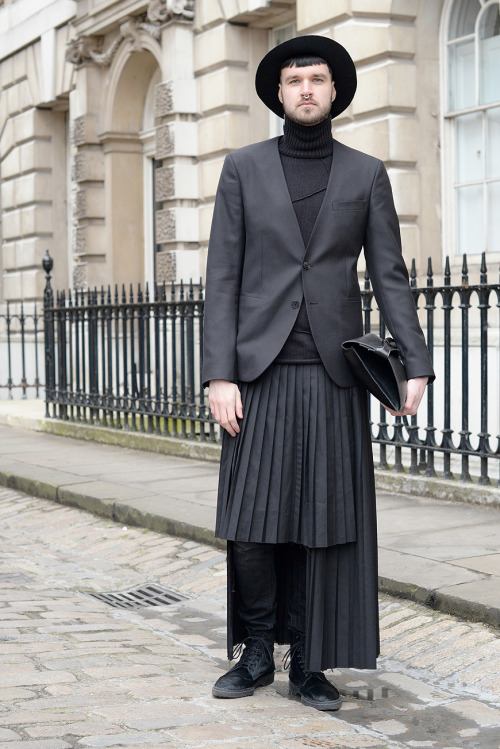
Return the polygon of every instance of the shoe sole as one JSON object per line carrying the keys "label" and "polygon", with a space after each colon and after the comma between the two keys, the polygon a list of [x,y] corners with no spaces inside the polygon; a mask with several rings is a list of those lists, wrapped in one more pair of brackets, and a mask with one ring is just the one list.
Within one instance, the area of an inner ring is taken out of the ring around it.
{"label": "shoe sole", "polygon": [[258,687],[267,686],[274,682],[274,673],[266,674],[259,678],[252,687],[240,690],[229,690],[214,686],[212,690],[212,696],[215,697],[229,699],[234,699],[253,695],[256,688]]}
{"label": "shoe sole", "polygon": [[336,700],[325,702],[319,703],[313,700],[306,697],[302,696],[300,692],[300,688],[291,682],[289,682],[289,690],[291,694],[296,696],[300,695],[302,704],[309,706],[321,711],[336,710],[340,708],[342,704],[342,698],[340,697]]}

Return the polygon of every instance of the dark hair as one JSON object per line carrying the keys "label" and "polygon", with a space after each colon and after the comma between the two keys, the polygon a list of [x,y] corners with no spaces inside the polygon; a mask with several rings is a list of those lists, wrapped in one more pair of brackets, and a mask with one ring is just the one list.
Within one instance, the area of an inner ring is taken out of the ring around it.
{"label": "dark hair", "polygon": [[332,69],[328,63],[322,58],[318,56],[308,55],[304,55],[300,56],[294,57],[288,59],[282,63],[280,70],[280,74],[283,69],[293,67],[306,67],[314,65],[322,64],[326,64],[331,75],[333,81],[333,73]]}

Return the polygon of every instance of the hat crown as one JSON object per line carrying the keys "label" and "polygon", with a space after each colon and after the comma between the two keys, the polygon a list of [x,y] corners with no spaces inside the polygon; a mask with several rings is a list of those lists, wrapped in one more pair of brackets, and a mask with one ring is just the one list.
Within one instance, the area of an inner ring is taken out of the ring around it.
{"label": "hat crown", "polygon": [[332,70],[336,91],[336,96],[331,109],[331,116],[336,117],[348,107],[354,96],[357,85],[356,71],[353,60],[345,48],[337,42],[327,37],[316,35],[305,35],[288,40],[275,47],[267,53],[260,63],[257,69],[255,83],[257,94],[271,111],[283,118],[284,114],[283,106],[278,97],[278,90],[281,70],[284,63],[291,59],[303,57],[320,58],[324,60]]}

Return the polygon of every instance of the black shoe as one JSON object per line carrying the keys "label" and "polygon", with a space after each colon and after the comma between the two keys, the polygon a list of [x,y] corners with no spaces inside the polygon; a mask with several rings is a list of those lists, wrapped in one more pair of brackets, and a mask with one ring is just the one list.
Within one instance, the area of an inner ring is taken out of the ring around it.
{"label": "black shoe", "polygon": [[274,680],[275,666],[273,656],[273,645],[260,635],[249,635],[237,648],[234,653],[239,654],[244,643],[245,649],[238,663],[225,674],[218,679],[212,690],[212,696],[222,698],[238,698],[253,695],[256,687],[270,685]]}
{"label": "black shoe", "polygon": [[338,690],[332,683],[328,681],[322,672],[310,672],[305,670],[305,636],[296,634],[296,639],[284,657],[284,670],[290,667],[289,680],[289,689],[291,694],[301,696],[301,703],[319,710],[336,710],[340,708],[342,701]]}

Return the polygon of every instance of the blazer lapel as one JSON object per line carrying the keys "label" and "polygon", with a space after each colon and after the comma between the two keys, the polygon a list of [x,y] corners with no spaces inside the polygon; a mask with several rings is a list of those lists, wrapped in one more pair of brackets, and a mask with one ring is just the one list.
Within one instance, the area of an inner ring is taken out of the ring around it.
{"label": "blazer lapel", "polygon": [[343,178],[346,173],[342,150],[338,148],[338,144],[334,139],[333,144],[333,155],[331,168],[325,196],[312,231],[306,250],[306,254],[313,252],[316,243],[322,241],[321,235],[324,230],[328,231],[330,235],[335,232],[335,227],[334,223],[335,219],[332,209],[332,203],[342,199],[343,186],[344,182]]}
{"label": "blazer lapel", "polygon": [[263,180],[261,184],[266,186],[262,194],[266,195],[269,190],[269,197],[265,207],[271,206],[276,220],[282,229],[283,237],[293,255],[302,261],[306,255],[312,252],[316,243],[321,240],[322,231],[334,232],[334,216],[331,208],[332,202],[342,199],[342,176],[345,171],[342,152],[335,140],[333,142],[333,155],[332,164],[324,199],[314,225],[307,247],[304,244],[297,219],[290,196],[279,153],[278,144],[279,136],[264,142],[268,147],[264,153],[263,164]]}
{"label": "blazer lapel", "polygon": [[270,146],[268,156],[264,165],[264,180],[262,184],[266,186],[264,194],[269,190],[270,194],[266,209],[272,206],[272,210],[283,234],[284,239],[293,255],[302,260],[305,253],[305,248],[302,236],[286,182],[278,147],[279,136],[266,142]]}

